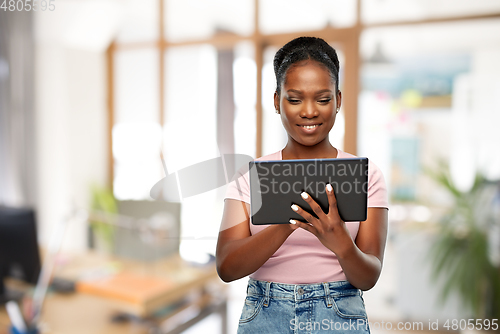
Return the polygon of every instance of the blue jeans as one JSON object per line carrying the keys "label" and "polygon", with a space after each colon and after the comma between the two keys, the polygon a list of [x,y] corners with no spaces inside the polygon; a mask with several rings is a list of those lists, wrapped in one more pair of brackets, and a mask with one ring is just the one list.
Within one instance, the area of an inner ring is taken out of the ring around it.
{"label": "blue jeans", "polygon": [[287,284],[254,280],[250,277],[247,289],[247,295],[239,322],[238,334],[287,333],[293,334],[332,333],[347,333],[351,334],[370,333],[362,292],[347,281],[341,281],[313,284]]}

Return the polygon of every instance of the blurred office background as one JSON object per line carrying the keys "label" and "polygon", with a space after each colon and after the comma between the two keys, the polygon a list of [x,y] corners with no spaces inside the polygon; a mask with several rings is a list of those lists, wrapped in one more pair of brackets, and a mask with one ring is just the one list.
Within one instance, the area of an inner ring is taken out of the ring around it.
{"label": "blurred office background", "polygon": [[[291,39],[303,35],[320,36],[337,48],[341,63],[342,108],[330,137],[332,143],[345,151],[370,158],[382,169],[390,192],[389,233],[384,266],[378,285],[364,295],[370,321],[430,321],[498,315],[500,295],[493,280],[500,274],[500,197],[497,183],[500,178],[500,2],[493,0],[313,0],[237,0],[56,0],[54,11],[22,12],[0,10],[0,205],[35,207],[37,214],[40,245],[46,245],[53,227],[73,206],[91,209],[94,186],[111,189],[118,201],[150,201],[149,191],[165,174],[158,153],[163,150],[168,173],[232,152],[257,157],[277,151],[286,144],[285,133],[273,109],[274,76],[271,62],[277,49]],[[214,253],[223,204],[223,188],[183,199],[180,208],[180,254],[187,259],[200,259]],[[72,224],[65,237],[64,251],[86,252],[92,230],[85,224]],[[246,278],[230,284],[229,330],[234,333],[245,293]],[[476,305],[460,288],[467,286],[481,292]],[[205,332],[218,333],[218,322],[209,319],[202,325]],[[440,296],[445,286],[452,286],[448,300]],[[431,278],[441,268],[446,268],[438,279]],[[481,243],[481,251],[469,245]],[[452,213],[451,223],[442,221]],[[484,204],[478,214],[476,204]],[[463,273],[474,270],[476,276]]]}

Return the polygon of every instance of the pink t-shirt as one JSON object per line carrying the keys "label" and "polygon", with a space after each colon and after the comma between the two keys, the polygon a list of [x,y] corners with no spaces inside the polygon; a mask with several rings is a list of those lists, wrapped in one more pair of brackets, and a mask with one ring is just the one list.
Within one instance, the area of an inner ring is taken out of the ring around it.
{"label": "pink t-shirt", "polygon": [[[324,246],[312,233],[299,228],[292,233],[281,246],[260,268],[250,275],[253,279],[292,284],[308,284],[346,280],[343,270],[339,263],[335,254]],[[369,160],[368,193],[368,207],[379,207],[388,208],[388,198],[384,178],[379,168]],[[240,190],[236,185],[235,181],[229,183],[225,198],[239,200],[250,204],[250,190],[248,172],[238,178]],[[345,222],[354,241],[359,229],[359,222]],[[282,160],[282,151],[277,152],[255,160]],[[250,230],[253,235],[268,227],[268,225],[256,225],[250,224]],[[354,155],[338,150],[337,158],[352,158]]]}

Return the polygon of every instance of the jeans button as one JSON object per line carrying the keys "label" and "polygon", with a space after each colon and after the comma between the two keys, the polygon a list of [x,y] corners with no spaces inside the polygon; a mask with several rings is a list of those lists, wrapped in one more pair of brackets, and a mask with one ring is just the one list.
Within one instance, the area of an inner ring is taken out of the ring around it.
{"label": "jeans button", "polygon": [[305,294],[304,293],[304,292],[303,288],[299,288],[298,290],[298,294],[301,295]]}

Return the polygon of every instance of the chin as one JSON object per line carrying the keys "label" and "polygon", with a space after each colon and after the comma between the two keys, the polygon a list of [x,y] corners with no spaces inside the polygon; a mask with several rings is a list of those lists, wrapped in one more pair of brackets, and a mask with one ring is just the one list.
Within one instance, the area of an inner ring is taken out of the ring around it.
{"label": "chin", "polygon": [[310,147],[311,147],[315,146],[321,143],[326,139],[324,138],[320,140],[294,140],[299,144],[303,146]]}

